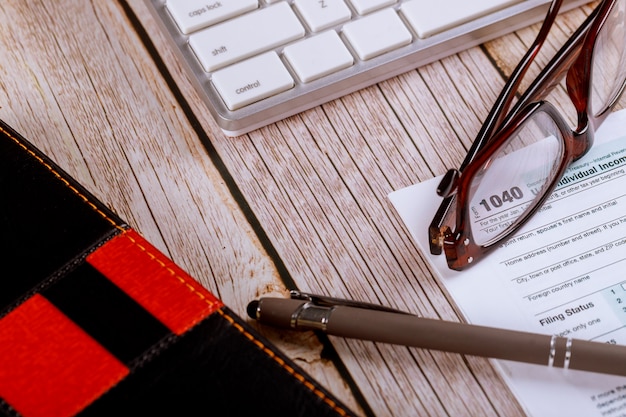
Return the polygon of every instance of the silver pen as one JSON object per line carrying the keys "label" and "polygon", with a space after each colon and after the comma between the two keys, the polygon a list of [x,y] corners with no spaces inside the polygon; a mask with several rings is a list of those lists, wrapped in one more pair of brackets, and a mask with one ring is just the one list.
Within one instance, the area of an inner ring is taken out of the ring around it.
{"label": "silver pen", "polygon": [[247,311],[249,316],[264,324],[295,330],[317,330],[335,336],[430,349],[491,358],[617,375],[626,376],[626,346],[561,337],[425,318],[378,305],[315,295],[292,291],[291,298],[262,298],[249,303]]}

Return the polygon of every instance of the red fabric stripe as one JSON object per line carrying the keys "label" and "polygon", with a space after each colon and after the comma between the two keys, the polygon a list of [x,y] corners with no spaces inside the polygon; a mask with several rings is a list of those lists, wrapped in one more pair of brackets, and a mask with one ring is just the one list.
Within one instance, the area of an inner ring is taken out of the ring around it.
{"label": "red fabric stripe", "polygon": [[0,320],[0,396],[25,417],[49,417],[74,415],[96,399],[128,374],[128,369],[80,328],[42,296],[38,294],[32,297]]}
{"label": "red fabric stripe", "polygon": [[88,257],[87,261],[152,314],[174,333],[180,335],[207,316],[223,306],[222,302],[205,289],[186,273],[133,230],[130,230],[112,239]]}

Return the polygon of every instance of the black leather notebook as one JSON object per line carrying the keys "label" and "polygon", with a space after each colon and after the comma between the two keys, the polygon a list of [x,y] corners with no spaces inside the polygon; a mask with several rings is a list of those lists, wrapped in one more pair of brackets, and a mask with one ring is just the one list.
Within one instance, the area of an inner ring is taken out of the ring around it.
{"label": "black leather notebook", "polygon": [[230,415],[341,416],[353,413],[260,335],[218,299],[154,247],[54,163],[7,125],[0,121],[0,222],[2,246],[2,277],[0,281],[0,413],[10,416],[212,415],[217,413]]}

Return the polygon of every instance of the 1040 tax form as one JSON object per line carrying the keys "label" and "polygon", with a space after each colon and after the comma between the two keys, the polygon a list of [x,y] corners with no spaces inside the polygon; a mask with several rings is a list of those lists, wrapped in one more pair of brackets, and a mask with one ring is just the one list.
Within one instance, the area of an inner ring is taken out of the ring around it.
{"label": "1040 tax form", "polygon": [[[416,242],[452,299],[469,323],[626,345],[626,109],[611,115],[597,132],[595,143],[587,155],[570,167],[541,210],[522,229],[476,264],[461,272],[448,269],[444,255],[434,256],[429,253],[428,226],[441,200],[436,194],[437,178],[393,192],[388,196]],[[497,361],[512,390],[530,416],[626,416],[626,378],[504,361]],[[506,207],[479,220],[488,227],[507,217]],[[497,194],[492,203],[500,205]]]}

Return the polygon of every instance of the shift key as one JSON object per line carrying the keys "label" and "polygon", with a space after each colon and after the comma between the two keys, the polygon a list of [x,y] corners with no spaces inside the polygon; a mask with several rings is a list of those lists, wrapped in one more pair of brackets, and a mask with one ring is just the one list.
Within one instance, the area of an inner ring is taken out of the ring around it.
{"label": "shift key", "polygon": [[305,35],[306,31],[287,2],[282,2],[249,13],[203,30],[189,36],[189,44],[201,63],[205,71],[210,72],[300,38]]}
{"label": "shift key", "polygon": [[212,82],[228,108],[234,110],[292,88],[294,84],[294,80],[276,53],[271,51],[215,72],[212,77]]}

